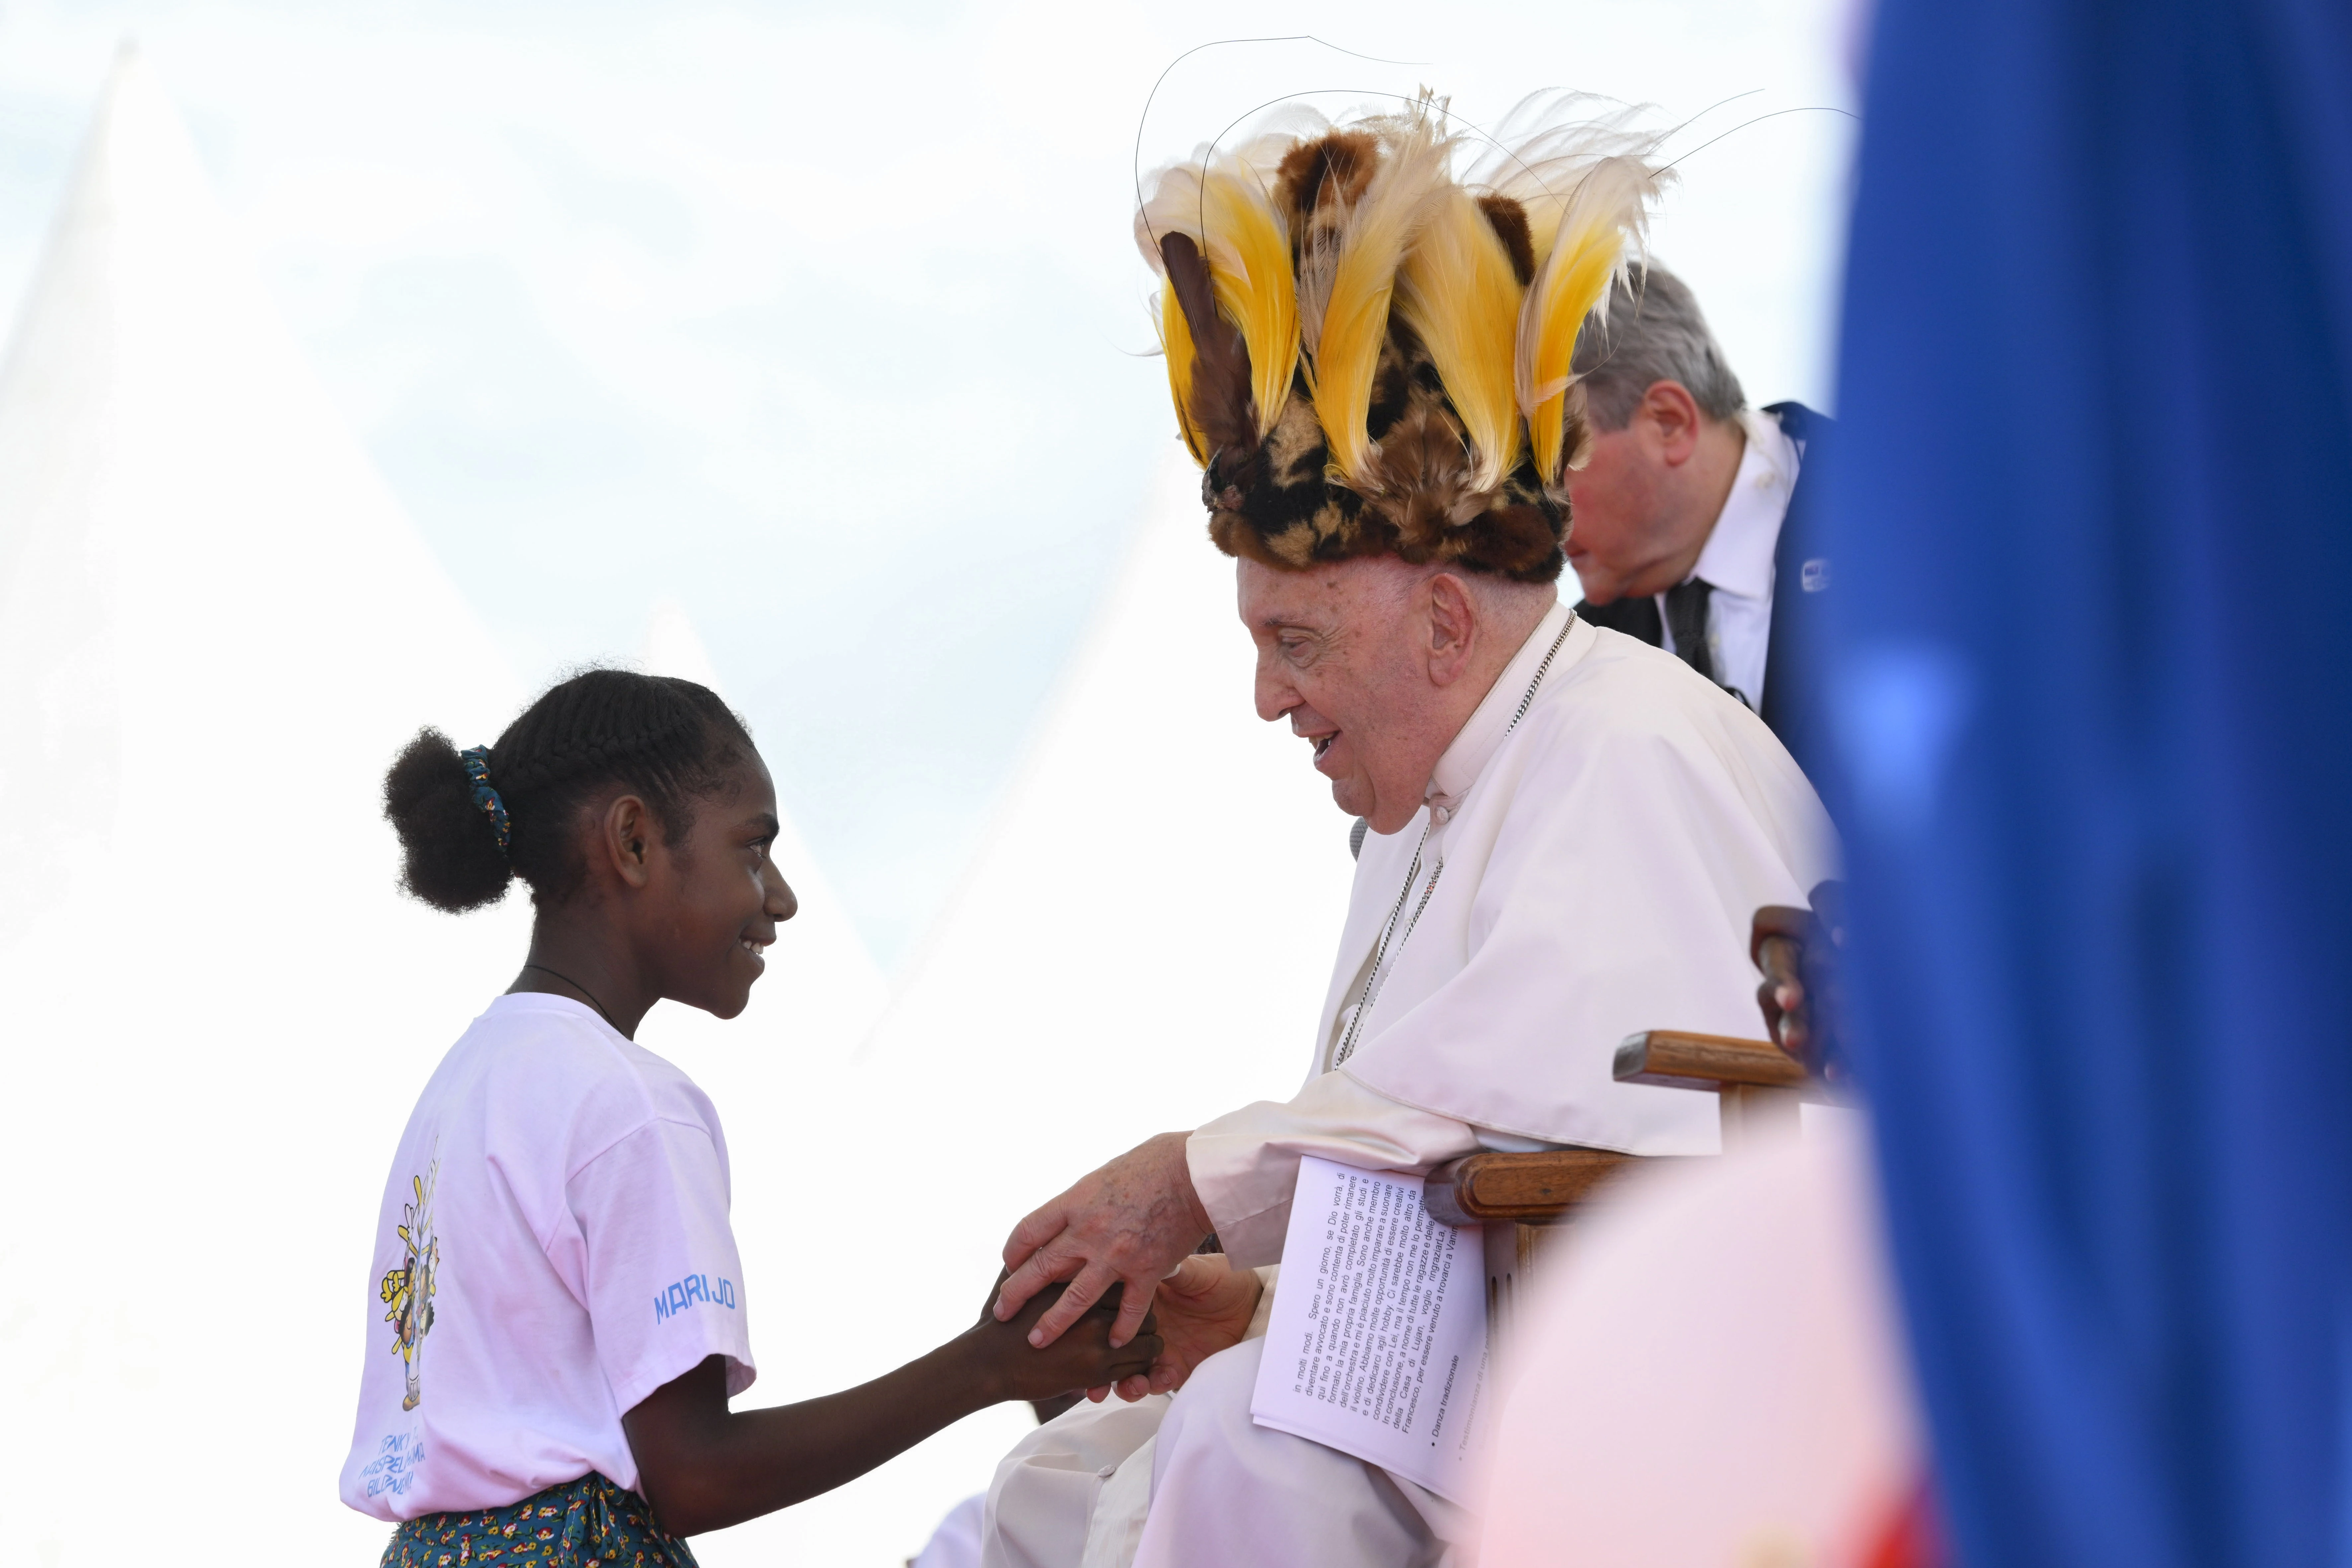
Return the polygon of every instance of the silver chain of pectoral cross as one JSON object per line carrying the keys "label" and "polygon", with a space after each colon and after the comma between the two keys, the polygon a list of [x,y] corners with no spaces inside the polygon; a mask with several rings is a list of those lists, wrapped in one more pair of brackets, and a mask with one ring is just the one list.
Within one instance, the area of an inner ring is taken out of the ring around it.
{"label": "silver chain of pectoral cross", "polygon": [[[1330,1066],[1335,1069],[1350,1058],[1366,1018],[1372,1009],[1385,978],[1391,944],[1402,949],[1429,903],[1445,865],[1440,857],[1400,935],[1397,926],[1422,871],[1423,853],[1437,820],[1433,807],[1397,900],[1382,928],[1363,987]],[[1576,623],[1573,614],[1545,656],[1504,733],[1506,740],[1530,709],[1534,698],[1561,645]]]}
{"label": "silver chain of pectoral cross", "polygon": [[[1390,943],[1405,904],[1421,872],[1423,848],[1435,824],[1433,816],[1425,825],[1398,900],[1383,926],[1362,991],[1349,1018],[1349,1025],[1331,1064],[1334,1068],[1347,1061],[1353,1051],[1364,1017],[1369,1014],[1383,976]],[[1442,858],[1433,871],[1419,903],[1415,907],[1412,924],[1416,924],[1444,868]],[[1408,937],[1412,928],[1410,924],[1405,928]]]}

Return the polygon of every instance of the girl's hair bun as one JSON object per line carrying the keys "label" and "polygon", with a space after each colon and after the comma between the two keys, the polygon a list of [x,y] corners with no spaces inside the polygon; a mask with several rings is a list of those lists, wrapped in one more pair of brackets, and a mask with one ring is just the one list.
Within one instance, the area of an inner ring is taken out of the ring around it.
{"label": "girl's hair bun", "polygon": [[384,781],[384,814],[396,831],[404,850],[403,885],[414,896],[444,911],[459,912],[498,902],[509,886],[513,872],[491,817],[474,802],[474,786],[458,751],[445,734],[430,727],[421,730],[393,763]]}
{"label": "girl's hair bun", "polygon": [[394,762],[385,780],[385,814],[397,831],[405,853],[404,886],[416,897],[444,910],[462,911],[499,900],[512,878],[520,878],[542,908],[570,898],[587,874],[581,831],[598,801],[617,789],[634,792],[651,806],[667,842],[683,843],[699,798],[728,784],[737,764],[757,758],[744,722],[712,691],[690,681],[618,669],[589,668],[544,691],[485,752],[461,752],[436,729],[422,730]]}

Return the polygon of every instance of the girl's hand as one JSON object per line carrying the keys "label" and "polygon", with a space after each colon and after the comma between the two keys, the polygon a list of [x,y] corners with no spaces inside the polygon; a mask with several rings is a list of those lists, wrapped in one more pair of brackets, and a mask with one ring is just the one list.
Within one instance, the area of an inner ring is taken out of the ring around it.
{"label": "girl's hand", "polygon": [[1027,1339],[1036,1323],[1063,1293],[1058,1284],[1039,1291],[1011,1321],[998,1321],[990,1312],[961,1337],[1000,1399],[1038,1400],[1148,1377],[1155,1363],[1166,1353],[1154,1316],[1145,1315],[1136,1337],[1115,1350],[1109,1342],[1120,1303],[1120,1289],[1117,1286],[1057,1339],[1044,1348],[1033,1348]]}
{"label": "girl's hand", "polygon": [[638,1470],[640,1487],[663,1531],[680,1537],[722,1528],[823,1493],[872,1468],[962,1416],[1009,1399],[1037,1400],[1143,1375],[1164,1348],[1148,1317],[1135,1340],[1114,1352],[1109,1345],[1118,1297],[1085,1314],[1053,1346],[1033,1350],[1026,1335],[1060,1292],[1056,1287],[1040,1294],[1013,1321],[999,1322],[986,1310],[977,1325],[908,1365],[859,1387],[787,1406],[730,1412],[727,1394],[728,1358],[715,1354],[651,1394],[622,1416]]}

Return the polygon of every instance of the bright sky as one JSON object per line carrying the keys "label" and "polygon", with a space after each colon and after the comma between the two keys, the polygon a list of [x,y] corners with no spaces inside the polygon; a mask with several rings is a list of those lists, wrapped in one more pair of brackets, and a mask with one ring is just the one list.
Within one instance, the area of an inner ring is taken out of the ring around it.
{"label": "bright sky", "polygon": [[[1772,110],[1849,103],[1843,0],[1556,0],[1523,6],[1021,4],[990,7],[556,4],[345,5],[187,2],[0,7],[0,301],[14,314],[117,41],[135,34],[190,121],[210,173],[340,408],[526,678],[636,651],[653,603],[672,595],[692,616],[732,697],[748,710],[804,830],[884,963],[902,959],[961,869],[1132,523],[1150,462],[1172,430],[1128,228],[1137,122],[1154,77],[1186,47],[1218,37],[1306,31],[1412,66],[1375,65],[1298,42],[1212,49],[1179,65],[1142,127],[1145,165],[1182,153],[1268,98],[1312,88],[1328,109],[1430,81],[1479,124],[1550,84],[1655,103],[1675,121],[1731,97],[1675,143],[1680,150]],[[1656,253],[1696,284],[1754,398],[1828,401],[1825,328],[1850,120],[1811,111],[1763,121],[1696,154],[1655,234]],[[1151,766],[1150,713],[1106,716],[1139,769]]]}

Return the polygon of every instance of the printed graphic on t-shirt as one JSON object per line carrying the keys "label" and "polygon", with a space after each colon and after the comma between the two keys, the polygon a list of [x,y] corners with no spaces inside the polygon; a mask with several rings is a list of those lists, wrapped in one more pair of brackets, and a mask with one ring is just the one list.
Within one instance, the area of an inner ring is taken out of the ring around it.
{"label": "printed graphic on t-shirt", "polygon": [[411,1177],[415,1202],[404,1206],[404,1224],[397,1228],[406,1252],[402,1263],[383,1275],[379,1294],[388,1309],[383,1319],[394,1326],[394,1351],[405,1361],[405,1391],[402,1409],[414,1411],[421,1402],[421,1357],[425,1339],[434,1323],[433,1304],[439,1256],[434,1216],[434,1196],[438,1167],[437,1152],[423,1175]]}
{"label": "printed graphic on t-shirt", "polygon": [[419,1432],[413,1430],[381,1437],[376,1453],[359,1470],[359,1480],[365,1498],[404,1497],[414,1483],[426,1448]]}
{"label": "printed graphic on t-shirt", "polygon": [[738,1307],[734,1282],[722,1277],[714,1284],[707,1273],[695,1273],[671,1284],[654,1298],[655,1321],[658,1323],[690,1309],[698,1302],[730,1310]]}

